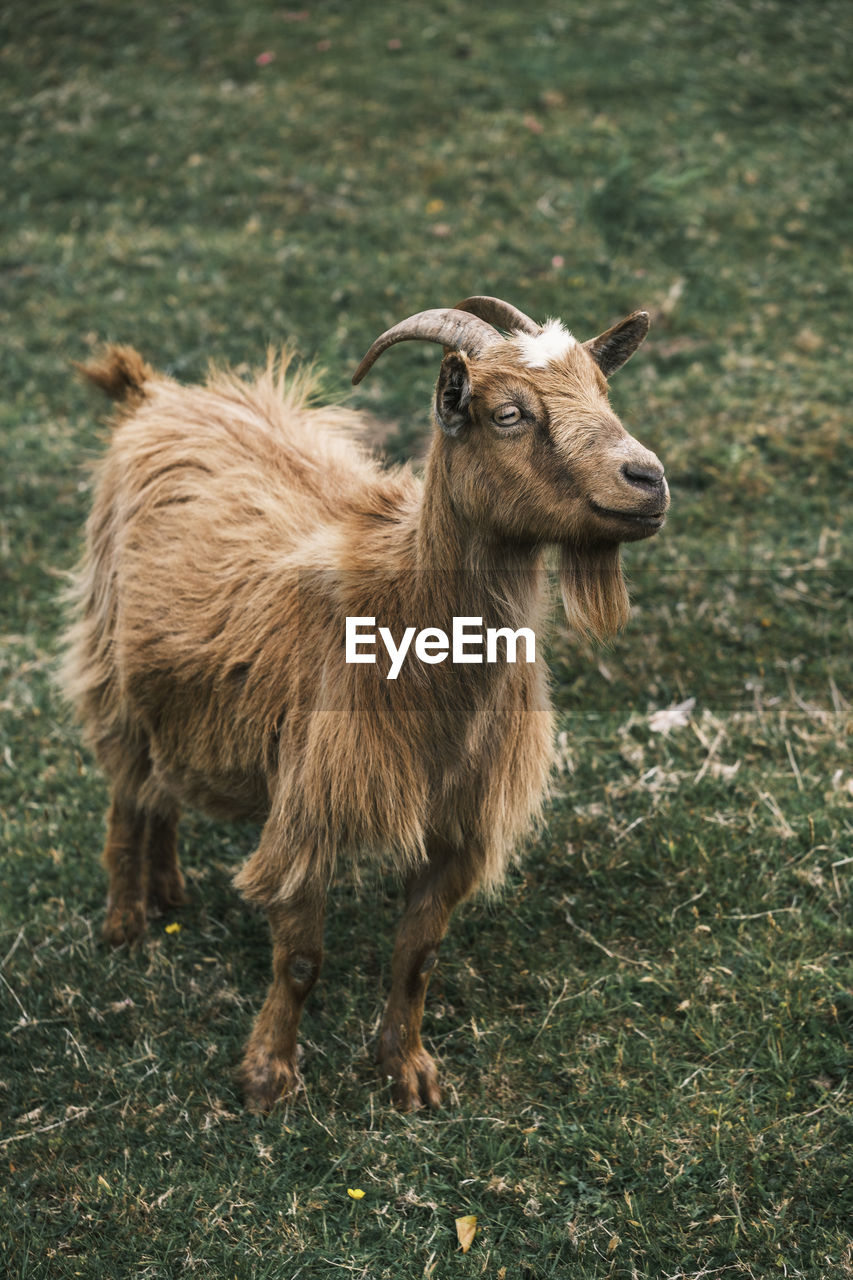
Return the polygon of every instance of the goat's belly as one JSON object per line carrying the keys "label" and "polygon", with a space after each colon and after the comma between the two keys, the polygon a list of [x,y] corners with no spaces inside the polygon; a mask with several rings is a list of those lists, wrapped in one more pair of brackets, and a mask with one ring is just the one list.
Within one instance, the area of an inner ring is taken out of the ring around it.
{"label": "goat's belly", "polygon": [[167,795],[183,804],[226,819],[265,819],[270,805],[264,751],[268,739],[255,717],[246,717],[236,697],[223,696],[212,681],[178,679],[169,669],[153,666],[129,673],[125,680],[125,705],[146,744],[151,766],[150,787],[153,794]]}
{"label": "goat's belly", "polygon": [[188,807],[201,810],[216,818],[264,821],[269,811],[269,795],[264,774],[252,769],[211,771],[207,766],[203,771],[189,762],[164,757],[152,743],[153,784],[158,791],[167,793]]}

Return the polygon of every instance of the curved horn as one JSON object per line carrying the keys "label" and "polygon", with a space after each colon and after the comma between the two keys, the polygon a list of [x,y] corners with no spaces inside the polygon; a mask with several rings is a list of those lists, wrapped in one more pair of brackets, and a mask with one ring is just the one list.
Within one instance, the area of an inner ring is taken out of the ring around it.
{"label": "curved horn", "polygon": [[388,330],[376,339],[362,360],[352,378],[353,384],[358,384],[382,353],[397,342],[411,340],[421,340],[433,342],[454,350],[463,349],[476,358],[487,346],[502,340],[496,330],[479,317],[465,314],[456,308],[425,310],[402,321]]}
{"label": "curved horn", "polygon": [[510,332],[520,332],[536,336],[541,332],[541,326],[524,313],[503,300],[488,296],[473,296],[455,304],[455,309],[474,314],[497,328]]}

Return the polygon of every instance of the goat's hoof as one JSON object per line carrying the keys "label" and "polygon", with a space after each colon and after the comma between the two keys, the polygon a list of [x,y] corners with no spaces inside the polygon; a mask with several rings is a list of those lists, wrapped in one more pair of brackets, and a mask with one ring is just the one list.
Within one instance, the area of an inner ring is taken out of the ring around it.
{"label": "goat's hoof", "polygon": [[438,1085],[438,1074],[434,1059],[421,1047],[407,1054],[396,1055],[382,1062],[383,1071],[392,1078],[392,1095],[395,1105],[400,1111],[407,1112],[427,1107],[434,1109],[441,1105],[441,1094]]}
{"label": "goat's hoof", "polygon": [[154,909],[163,912],[184,907],[188,901],[188,896],[185,890],[185,881],[181,871],[175,871],[160,876],[152,875],[148,888],[148,905]]}
{"label": "goat's hoof", "polygon": [[108,906],[106,918],[102,930],[102,938],[107,945],[115,947],[135,942],[145,933],[147,925],[146,910],[144,903],[135,903],[122,907]]}
{"label": "goat's hoof", "polygon": [[296,1092],[300,1082],[298,1071],[292,1061],[249,1048],[245,1056],[239,1072],[247,1107],[253,1112],[269,1112],[279,1101]]}

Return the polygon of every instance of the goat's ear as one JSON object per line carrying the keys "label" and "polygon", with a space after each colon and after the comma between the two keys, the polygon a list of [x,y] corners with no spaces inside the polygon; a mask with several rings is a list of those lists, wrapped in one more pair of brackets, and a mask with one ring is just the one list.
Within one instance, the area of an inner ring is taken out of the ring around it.
{"label": "goat's ear", "polygon": [[609,377],[621,367],[635,351],[647,335],[650,323],[649,314],[644,311],[636,311],[600,335],[587,341],[583,345],[598,365],[605,377]]}
{"label": "goat's ear", "polygon": [[472,394],[468,365],[463,355],[458,352],[450,352],[443,360],[436,389],[435,400],[435,415],[439,426],[446,435],[458,438],[469,424],[469,410]]}

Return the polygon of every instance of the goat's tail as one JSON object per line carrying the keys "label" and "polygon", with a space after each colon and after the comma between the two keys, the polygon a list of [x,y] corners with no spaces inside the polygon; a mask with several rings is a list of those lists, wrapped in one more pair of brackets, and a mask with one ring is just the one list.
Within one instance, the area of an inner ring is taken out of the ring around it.
{"label": "goat's tail", "polygon": [[132,405],[144,399],[146,393],[145,384],[154,376],[154,371],[133,347],[120,345],[110,345],[102,355],[88,363],[75,366],[83,376],[106,393],[111,399]]}

